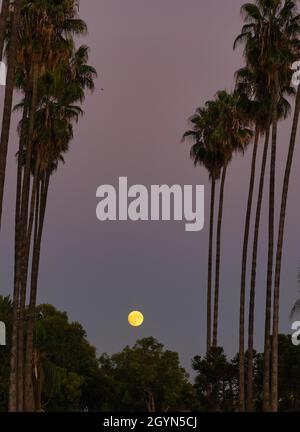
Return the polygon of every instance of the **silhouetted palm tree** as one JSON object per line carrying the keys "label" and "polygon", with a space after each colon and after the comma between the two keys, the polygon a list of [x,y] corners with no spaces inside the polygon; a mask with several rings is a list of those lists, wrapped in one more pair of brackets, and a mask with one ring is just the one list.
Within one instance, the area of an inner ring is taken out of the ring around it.
{"label": "silhouetted palm tree", "polygon": [[[63,0],[58,3],[48,0],[25,1],[22,7],[20,25],[18,31],[19,38],[17,82],[24,92],[25,98],[23,121],[21,127],[18,166],[16,209],[15,246],[14,315],[13,320],[10,383],[10,411],[23,410],[24,396],[24,327],[26,292],[30,247],[34,220],[35,192],[38,184],[36,172],[31,186],[30,176],[32,165],[35,119],[37,107],[40,96],[40,81],[46,72],[66,62],[72,54],[73,44],[72,35],[86,32],[86,26],[77,16],[77,1]],[[33,192],[30,200],[30,191],[31,187]]]}
{"label": "silhouetted palm tree", "polygon": [[[292,53],[291,47],[295,34],[294,21],[296,10],[295,3],[291,0],[257,0],[255,4],[247,3],[242,8],[245,24],[236,42],[245,42],[245,55],[248,67],[265,73],[267,77],[267,82],[271,97],[271,111],[272,135],[269,200],[269,229],[268,252],[268,264],[266,298],[265,335],[264,364],[264,390],[263,403],[265,412],[271,408],[270,389],[270,344],[272,293],[273,267],[275,189],[277,131],[278,114],[277,109],[282,89],[290,79],[290,73],[289,69]],[[240,397],[240,410],[244,411],[244,396],[242,391]]]}
{"label": "silhouetted palm tree", "polygon": [[[13,94],[15,82],[15,73],[16,59],[18,36],[18,30],[20,18],[20,13],[22,0],[14,0],[12,16],[12,23],[10,31],[10,38],[7,55],[7,71],[5,93],[0,142],[0,228],[1,230],[2,211],[6,169],[6,163],[10,129]],[[5,27],[5,17],[7,4],[3,2],[4,13],[3,20]],[[4,40],[0,40],[3,47]],[[3,50],[1,52],[1,59],[2,55]],[[2,37],[4,36],[2,32]]]}
{"label": "silhouetted palm tree", "polygon": [[237,93],[230,94],[225,91],[221,91],[217,93],[215,104],[216,118],[215,128],[212,137],[212,142],[217,143],[221,146],[225,159],[225,163],[223,169],[220,189],[219,210],[217,232],[216,259],[215,299],[214,304],[214,318],[213,341],[213,346],[217,347],[218,329],[219,307],[220,266],[221,252],[221,234],[223,214],[224,188],[228,164],[231,160],[232,156],[235,152],[244,152],[252,137],[252,131],[247,127],[249,122],[241,109],[240,100],[240,95]]}
{"label": "silhouetted palm tree", "polygon": [[300,87],[298,87],[297,95],[295,105],[295,109],[291,134],[287,160],[283,186],[280,215],[277,250],[276,258],[275,275],[274,301],[273,324],[272,353],[272,390],[273,388],[272,397],[272,405],[273,411],[277,411],[278,407],[278,345],[279,323],[279,309],[281,268],[284,233],[289,185],[293,159],[297,132],[299,119],[300,105]]}
{"label": "silhouetted palm tree", "polygon": [[[31,283],[26,344],[25,395],[27,403],[25,407],[27,411],[32,411],[34,407],[33,387],[32,383],[33,369],[33,358],[34,350],[33,341],[35,324],[37,291],[41,244],[48,193],[49,183],[52,174],[56,171],[59,162],[63,160],[63,155],[69,150],[69,144],[73,137],[73,130],[72,123],[78,121],[79,115],[83,114],[79,106],[73,104],[84,101],[84,93],[86,89],[93,90],[96,73],[95,69],[88,65],[88,50],[87,46],[81,46],[70,59],[68,66],[59,69],[51,76],[47,76],[42,84],[43,92],[36,114],[34,140],[34,153],[32,175],[38,175],[37,181],[38,185],[35,192],[36,196],[35,225],[33,239],[33,248],[31,270]],[[37,170],[33,168],[38,162],[39,166]]]}
{"label": "silhouetted palm tree", "polygon": [[[241,272],[240,305],[239,340],[239,387],[240,399],[244,394],[244,379],[245,373],[244,369],[245,357],[244,351],[245,323],[245,305],[246,283],[247,262],[249,237],[251,217],[255,178],[257,153],[261,127],[259,120],[258,110],[259,106],[257,102],[257,90],[255,86],[254,76],[249,69],[246,67],[236,72],[236,91],[240,95],[241,109],[248,120],[255,128],[255,133],[251,166],[250,178],[246,214],[245,221],[243,245]],[[248,393],[252,389],[248,387]],[[244,402],[240,401],[240,405]]]}
{"label": "silhouetted palm tree", "polygon": [[[256,125],[256,138],[254,144],[251,169],[245,228],[242,262],[240,304],[240,317],[239,358],[240,386],[241,398],[244,393],[244,380],[245,370],[244,359],[245,305],[246,271],[249,233],[256,167],[256,158],[258,142],[258,131],[265,135],[265,140],[259,184],[259,189],[256,208],[254,238],[252,254],[251,286],[250,293],[249,310],[247,370],[247,411],[253,411],[253,351],[254,329],[255,288],[256,282],[256,271],[259,231],[263,194],[266,165],[270,131],[270,119],[271,97],[267,83],[267,76],[263,71],[251,70],[247,66],[236,72],[236,91],[239,92],[242,103],[242,108],[245,112],[245,116]],[[290,110],[290,106],[287,100],[282,96],[278,105],[278,117],[286,118]],[[290,95],[294,93],[293,88],[287,87],[281,92]]]}
{"label": "silhouetted palm tree", "polygon": [[222,175],[220,187],[219,206],[217,225],[216,252],[216,265],[214,303],[213,338],[212,345],[217,346],[219,307],[220,269],[221,255],[221,234],[223,214],[224,192],[227,168],[234,152],[240,151],[244,151],[251,138],[252,133],[246,126],[245,119],[239,109],[239,94],[230,94],[225,91],[219,91],[216,95],[216,99],[207,102],[204,109],[198,109],[195,115],[190,119],[194,129],[185,133],[184,138],[191,137],[195,142],[190,155],[196,164],[204,165],[208,169],[212,183],[211,194],[210,228],[209,239],[208,274],[207,307],[207,351],[209,351],[211,344],[211,299],[212,277],[212,262],[215,186],[215,181]]}
{"label": "silhouetted palm tree", "polygon": [[215,120],[207,105],[205,108],[198,108],[195,113],[190,119],[192,129],[186,132],[183,137],[184,140],[191,139],[193,143],[190,154],[195,166],[203,166],[208,171],[211,184],[210,211],[209,245],[208,254],[207,298],[207,326],[206,347],[208,353],[211,347],[212,325],[211,309],[212,293],[212,271],[213,249],[214,218],[215,196],[216,181],[220,179],[221,171],[225,161],[223,153],[218,150],[215,146],[211,146],[210,140],[214,125]]}

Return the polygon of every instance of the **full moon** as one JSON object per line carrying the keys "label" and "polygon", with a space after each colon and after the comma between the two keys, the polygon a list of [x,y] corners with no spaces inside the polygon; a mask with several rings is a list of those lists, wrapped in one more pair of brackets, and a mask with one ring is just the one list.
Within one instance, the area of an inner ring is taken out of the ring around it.
{"label": "full moon", "polygon": [[134,327],[138,327],[142,325],[144,320],[144,317],[142,313],[138,311],[132,311],[128,316],[128,321],[130,325]]}

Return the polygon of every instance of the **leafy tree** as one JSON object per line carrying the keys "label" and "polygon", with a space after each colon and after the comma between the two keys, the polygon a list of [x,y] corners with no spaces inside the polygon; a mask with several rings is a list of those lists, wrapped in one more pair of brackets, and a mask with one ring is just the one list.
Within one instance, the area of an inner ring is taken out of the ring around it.
{"label": "leafy tree", "polygon": [[147,412],[185,410],[191,408],[194,398],[193,388],[188,381],[188,376],[185,371],[180,365],[177,353],[167,350],[158,341],[151,337],[140,340],[131,348],[127,346],[122,352],[115,354],[110,357],[105,355],[100,358],[101,368],[113,390],[111,405],[111,409],[115,411],[149,411]]}
{"label": "leafy tree", "polygon": [[[87,409],[91,411],[101,409],[103,387],[102,386],[103,377],[96,356],[95,348],[90,345],[86,338],[86,333],[80,324],[75,322],[70,323],[67,314],[60,312],[50,305],[42,305],[37,307],[36,316],[37,330],[34,342],[34,387],[35,405],[37,410],[56,411],[77,411]],[[6,411],[8,407],[9,355],[10,347],[10,339],[12,323],[12,302],[7,298],[0,297],[0,319],[7,324],[8,340],[8,345],[1,348],[1,356],[3,360],[0,365],[0,411]]]}
{"label": "leafy tree", "polygon": [[279,378],[278,386],[279,408],[280,411],[300,411],[300,370],[299,366],[300,362],[300,352],[299,347],[292,344],[290,336],[283,335],[279,335],[279,354],[278,358]]}
{"label": "leafy tree", "polygon": [[195,387],[201,408],[201,411],[235,411],[237,406],[236,402],[237,398],[238,380],[238,368],[236,364],[228,362],[222,347],[212,347],[209,353],[204,357],[196,356],[193,361],[193,368],[197,373],[195,381]]}
{"label": "leafy tree", "polygon": [[[239,411],[239,353],[229,362],[224,353],[223,348],[212,348],[209,354],[204,357],[196,356],[193,361],[193,367],[197,374],[195,380],[195,387],[201,411]],[[299,347],[293,345],[289,335],[279,335],[279,411],[283,412],[294,411],[300,411],[300,371],[299,367],[300,357],[300,352]],[[263,393],[264,357],[263,353],[257,353],[253,351],[253,411],[263,411]],[[245,356],[245,376],[247,376],[248,356],[247,350]]]}

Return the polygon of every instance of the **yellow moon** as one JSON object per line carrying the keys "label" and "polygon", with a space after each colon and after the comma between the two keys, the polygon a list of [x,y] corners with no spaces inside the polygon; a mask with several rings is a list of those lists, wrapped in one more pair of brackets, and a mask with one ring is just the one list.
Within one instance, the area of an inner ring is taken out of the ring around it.
{"label": "yellow moon", "polygon": [[144,320],[144,317],[142,313],[138,311],[132,311],[128,316],[128,321],[130,325],[134,327],[138,327],[142,325]]}

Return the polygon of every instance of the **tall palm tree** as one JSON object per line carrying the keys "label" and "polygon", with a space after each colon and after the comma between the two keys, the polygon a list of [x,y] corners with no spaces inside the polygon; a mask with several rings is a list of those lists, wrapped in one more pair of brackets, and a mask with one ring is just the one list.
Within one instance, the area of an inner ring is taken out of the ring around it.
{"label": "tall palm tree", "polygon": [[[270,104],[271,98],[267,84],[267,77],[264,72],[259,72],[256,70],[250,70],[247,66],[236,71],[236,90],[240,95],[241,107],[249,121],[253,122],[256,128],[251,168],[247,209],[246,214],[243,249],[242,262],[240,303],[240,331],[239,356],[240,362],[239,366],[240,378],[240,404],[245,407],[244,399],[245,378],[244,352],[245,312],[245,296],[248,244],[255,178],[256,168],[256,160],[259,137],[259,133],[265,134],[265,140],[260,177],[255,220],[255,228],[252,258],[251,285],[249,307],[248,341],[247,394],[247,411],[253,411],[253,356],[254,322],[255,290],[256,280],[256,261],[258,246],[258,240],[265,174],[269,140],[270,124]],[[282,97],[278,106],[278,110],[279,116],[284,118],[288,115],[290,106],[287,100]],[[289,87],[283,90],[289,95],[293,93],[293,89]]]}
{"label": "tall palm tree", "polygon": [[223,213],[224,191],[227,169],[229,163],[234,152],[244,152],[252,137],[252,132],[248,127],[248,121],[245,117],[243,112],[240,108],[240,95],[237,93],[230,94],[225,91],[221,91],[217,93],[215,102],[217,111],[215,127],[212,137],[212,142],[216,143],[220,143],[222,149],[225,156],[225,161],[223,169],[220,190],[219,208],[217,230],[216,257],[216,270],[215,287],[214,310],[213,347],[217,347],[218,329],[219,307],[220,268],[221,252],[221,236]]}
{"label": "tall palm tree", "polygon": [[236,91],[239,93],[241,101],[241,107],[246,118],[255,125],[255,135],[253,147],[248,196],[245,221],[242,258],[241,273],[240,304],[239,340],[239,407],[240,411],[244,411],[245,401],[244,403],[245,391],[245,364],[244,346],[245,324],[245,303],[247,262],[249,237],[253,198],[256,172],[256,163],[260,132],[260,125],[257,116],[258,109],[257,96],[253,80],[253,75],[249,69],[246,67],[236,72]]}
{"label": "tall palm tree", "polygon": [[209,178],[211,183],[210,212],[209,244],[208,257],[207,295],[207,327],[206,346],[207,352],[209,352],[211,347],[212,325],[211,309],[212,303],[212,272],[213,250],[214,224],[215,190],[217,180],[219,180],[221,174],[222,166],[224,166],[224,155],[217,148],[210,145],[210,139],[214,125],[214,118],[208,108],[208,105],[204,108],[198,108],[195,113],[190,119],[192,129],[188,131],[184,134],[183,139],[186,140],[187,138],[192,139],[193,145],[190,154],[195,166],[201,166],[205,167],[209,174]]}
{"label": "tall palm tree", "polygon": [[[252,252],[251,282],[250,289],[249,312],[248,337],[248,357],[247,380],[247,411],[254,411],[253,390],[253,369],[254,347],[254,316],[255,306],[256,284],[256,272],[260,223],[264,189],[264,185],[266,168],[270,134],[270,120],[266,116],[265,121],[262,117],[262,130],[264,130],[265,140],[263,150],[261,169],[259,183],[258,193],[255,217],[254,238]],[[282,97],[282,98],[278,105],[278,117],[286,118],[290,111],[290,106],[287,100]],[[266,107],[270,106],[270,97],[264,101],[261,101],[260,105],[264,111],[264,105]],[[288,90],[288,94],[290,94],[289,88]]]}
{"label": "tall palm tree", "polygon": [[[33,224],[32,209],[34,202],[30,205],[31,209],[30,213],[28,207],[30,188],[30,168],[32,148],[32,141],[34,126],[34,119],[38,95],[38,83],[42,69],[47,67],[49,55],[54,53],[53,45],[56,29],[50,21],[46,2],[36,1],[25,1],[22,6],[20,24],[18,33],[19,37],[19,45],[17,55],[18,67],[23,70],[24,92],[26,93],[27,105],[25,109],[28,111],[25,116],[26,120],[26,133],[22,130],[20,143],[18,175],[17,188],[16,223],[15,232],[15,247],[16,251],[15,262],[15,286],[14,290],[16,299],[16,316],[13,321],[13,333],[10,380],[10,410],[23,409],[23,348],[27,271],[30,242],[32,228]],[[21,158],[24,158],[24,169],[22,174],[21,165]],[[15,345],[18,347],[15,355]]]}
{"label": "tall palm tree", "polygon": [[[85,89],[93,90],[96,73],[95,69],[88,65],[88,50],[87,46],[81,46],[72,56],[67,67],[62,67],[51,76],[45,77],[44,91],[36,116],[35,143],[34,158],[39,164],[39,187],[35,190],[36,196],[35,227],[34,231],[31,276],[31,284],[26,343],[25,396],[25,411],[34,411],[33,382],[32,384],[34,348],[33,344],[36,310],[36,302],[41,244],[50,178],[58,166],[59,161],[63,161],[63,154],[68,151],[70,142],[73,136],[72,122],[77,121],[82,112],[74,103],[83,102]],[[35,175],[35,169],[32,174]]]}
{"label": "tall palm tree", "polygon": [[[19,70],[17,75],[23,79],[23,90],[27,101],[25,121],[22,127],[26,128],[26,133],[21,130],[20,141],[16,207],[15,245],[16,252],[15,261],[15,281],[14,295],[15,301],[12,338],[10,384],[10,411],[23,410],[24,394],[24,327],[26,292],[29,257],[34,218],[34,213],[38,173],[34,177],[32,187],[30,177],[33,152],[33,138],[37,105],[39,98],[39,82],[46,71],[67,61],[72,54],[72,35],[86,32],[86,26],[77,16],[77,1],[65,0],[55,3],[49,0],[25,1],[22,7],[22,14],[18,32],[19,38],[19,48],[17,54],[17,58]],[[29,200],[31,186],[33,191]],[[38,172],[38,164],[36,166]]]}
{"label": "tall palm tree", "polygon": [[295,147],[298,126],[300,107],[300,87],[298,87],[292,128],[285,173],[282,193],[280,214],[278,238],[276,259],[275,274],[274,302],[273,323],[272,352],[272,411],[278,411],[278,345],[279,323],[279,312],[280,290],[280,286],[281,268],[283,247],[284,233],[289,185]]}
{"label": "tall palm tree", "polygon": [[221,233],[223,214],[224,191],[227,168],[234,151],[243,151],[250,140],[251,135],[251,131],[245,127],[245,123],[238,108],[239,96],[236,94],[230,94],[225,91],[221,91],[217,93],[215,100],[209,101],[205,104],[205,108],[199,108],[191,119],[193,129],[185,133],[184,138],[192,137],[194,144],[191,151],[191,156],[196,164],[204,165],[209,172],[212,184],[211,191],[211,201],[208,264],[207,312],[207,351],[209,351],[211,346],[211,302],[212,280],[212,259],[214,214],[215,184],[216,180],[222,175],[220,190],[216,246],[216,270],[214,304],[213,337],[212,346],[217,345],[219,306],[220,267],[221,255]]}
{"label": "tall palm tree", "polygon": [[[255,135],[253,148],[247,204],[244,231],[241,273],[240,304],[239,340],[239,407],[240,411],[244,411],[245,375],[245,370],[244,338],[245,316],[245,305],[246,283],[247,262],[249,237],[251,217],[253,198],[256,169],[256,162],[261,126],[258,119],[258,114],[259,105],[257,102],[257,90],[255,87],[254,75],[247,66],[238,70],[235,75],[236,83],[236,91],[240,96],[241,104],[241,108],[245,116],[255,127]],[[236,40],[234,44],[234,50],[236,47]]]}
{"label": "tall palm tree", "polygon": [[[4,103],[1,132],[0,143],[0,230],[1,226],[3,203],[4,187],[5,182],[6,164],[11,118],[12,104],[15,81],[15,74],[16,58],[18,38],[18,30],[20,19],[20,15],[22,0],[14,0],[13,7],[13,11],[12,24],[10,32],[10,39],[7,56],[7,73],[6,82]],[[6,12],[4,8],[4,14],[3,19],[5,19]],[[7,4],[3,3],[3,7],[6,8]],[[0,41],[3,46],[4,41]]]}
{"label": "tall palm tree", "polygon": [[[289,74],[288,69],[291,56],[288,42],[294,35],[292,20],[295,16],[295,3],[291,0],[256,0],[255,4],[247,3],[242,8],[245,24],[236,41],[245,43],[245,55],[248,67],[266,73],[268,86],[271,96],[271,116],[272,129],[270,175],[269,198],[269,217],[268,262],[266,292],[264,367],[264,378],[263,403],[265,412],[270,409],[270,343],[271,321],[273,267],[274,227],[275,187],[276,161],[277,128],[278,116],[277,108],[282,88],[282,84],[286,85]],[[244,410],[244,396],[240,391],[240,411]]]}

